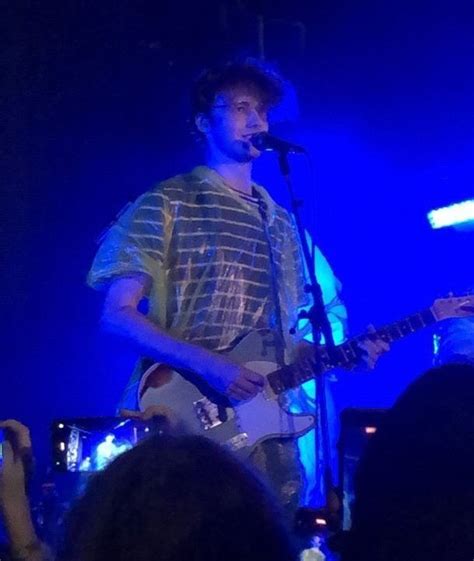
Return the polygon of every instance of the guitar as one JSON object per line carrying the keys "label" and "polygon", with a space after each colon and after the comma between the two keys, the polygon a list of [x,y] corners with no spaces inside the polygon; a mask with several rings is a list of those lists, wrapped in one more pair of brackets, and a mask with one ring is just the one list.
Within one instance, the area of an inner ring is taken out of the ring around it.
{"label": "guitar", "polygon": [[[288,365],[278,365],[275,360],[273,337],[270,331],[250,333],[228,353],[232,359],[265,376],[263,391],[253,398],[231,405],[228,399],[214,390],[194,373],[176,371],[164,364],[153,364],[144,372],[138,389],[140,409],[144,411],[147,407],[159,405],[187,432],[204,435],[244,455],[249,454],[257,444],[269,438],[296,437],[303,435],[314,427],[315,419],[313,415],[289,413],[286,408],[285,392],[300,385],[314,377],[314,363],[300,362]],[[358,336],[336,347],[330,357],[326,348],[317,346],[319,375],[336,368],[353,368],[360,357],[359,343],[368,337],[381,339],[390,343],[442,320],[474,315],[474,295],[462,297],[452,297],[435,300],[431,307],[391,324],[384,326],[372,333]]]}

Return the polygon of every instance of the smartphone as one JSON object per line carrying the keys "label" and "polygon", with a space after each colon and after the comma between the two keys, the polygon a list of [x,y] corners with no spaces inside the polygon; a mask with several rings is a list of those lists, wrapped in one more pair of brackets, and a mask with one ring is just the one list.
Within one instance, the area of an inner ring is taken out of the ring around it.
{"label": "smartphone", "polygon": [[94,472],[103,470],[107,465],[117,457],[133,447],[154,432],[154,423],[131,419],[126,419],[119,417],[90,417],[88,418],[77,418],[55,419],[52,424],[52,446],[53,466],[56,471],[69,472]]}

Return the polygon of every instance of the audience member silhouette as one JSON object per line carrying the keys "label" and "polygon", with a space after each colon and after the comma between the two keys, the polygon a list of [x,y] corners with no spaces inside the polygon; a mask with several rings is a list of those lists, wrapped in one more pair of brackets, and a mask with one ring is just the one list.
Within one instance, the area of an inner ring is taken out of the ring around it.
{"label": "audience member silhouette", "polygon": [[411,384],[388,413],[383,425],[370,442],[360,464],[356,481],[356,497],[353,512],[353,525],[346,544],[343,561],[399,561],[409,559],[415,561],[471,561],[474,557],[474,367],[467,364],[448,364],[429,371]]}

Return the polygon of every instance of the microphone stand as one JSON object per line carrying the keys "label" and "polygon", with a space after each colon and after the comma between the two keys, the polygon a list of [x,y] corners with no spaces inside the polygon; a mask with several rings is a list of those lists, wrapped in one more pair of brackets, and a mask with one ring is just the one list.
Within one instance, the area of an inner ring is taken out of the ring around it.
{"label": "microphone stand", "polygon": [[[316,346],[321,344],[321,336],[324,336],[327,353],[331,359],[335,359],[335,345],[332,330],[324,307],[322,289],[317,279],[315,257],[313,260],[303,226],[299,210],[303,203],[295,197],[288,158],[291,149],[280,149],[278,158],[279,166],[289,192],[291,209],[293,213],[308,273],[310,283],[305,285],[305,291],[311,295],[313,301],[310,308],[299,313],[298,320],[308,319],[312,330],[313,342]],[[316,365],[315,378],[316,396],[315,404],[316,410],[315,447],[315,469],[318,469],[319,459],[317,434],[318,428],[321,438],[324,491],[326,501],[324,512],[333,523],[337,519],[340,503],[335,489],[330,458],[330,448],[329,427],[326,394],[326,378],[322,371],[320,354],[315,352]]]}

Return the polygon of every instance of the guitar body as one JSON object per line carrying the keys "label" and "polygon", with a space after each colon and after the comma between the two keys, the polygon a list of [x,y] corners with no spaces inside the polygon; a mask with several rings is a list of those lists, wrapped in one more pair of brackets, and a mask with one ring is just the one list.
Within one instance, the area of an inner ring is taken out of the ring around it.
{"label": "guitar body", "polygon": [[[279,365],[275,359],[274,338],[269,331],[251,332],[228,354],[231,358],[266,377],[263,391],[252,399],[232,405],[229,401],[192,373],[179,373],[164,364],[154,364],[144,374],[140,383],[138,400],[141,411],[153,405],[170,418],[171,422],[187,432],[206,436],[234,450],[250,453],[255,446],[268,438],[297,437],[309,431],[316,423],[313,415],[293,415],[285,407],[285,391],[300,385],[314,376],[313,367],[304,368],[302,364]],[[337,347],[331,355],[322,347],[318,348],[319,370],[321,374],[335,368],[352,368],[360,358],[359,344],[368,338],[377,338],[390,343],[444,319],[474,315],[474,296],[467,295],[463,297],[452,297],[436,300],[430,308],[372,332],[352,339]],[[268,377],[271,372],[273,381],[271,386]],[[289,372],[289,377],[281,372]]]}
{"label": "guitar body", "polygon": [[[144,410],[151,406],[160,406],[183,431],[207,437],[245,455],[249,454],[256,445],[270,438],[288,438],[300,436],[310,430],[316,424],[313,415],[296,415],[288,412],[285,408],[285,396],[281,394],[277,397],[266,380],[263,391],[253,398],[233,405],[192,374],[181,374],[164,365],[154,364],[143,374],[139,390],[139,409]],[[274,355],[272,337],[269,332],[253,332],[244,338],[229,354],[230,358],[265,376],[278,368]]]}

